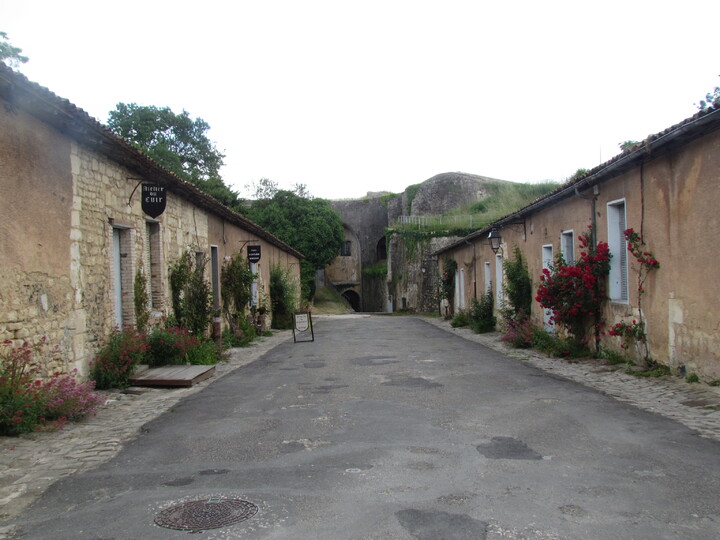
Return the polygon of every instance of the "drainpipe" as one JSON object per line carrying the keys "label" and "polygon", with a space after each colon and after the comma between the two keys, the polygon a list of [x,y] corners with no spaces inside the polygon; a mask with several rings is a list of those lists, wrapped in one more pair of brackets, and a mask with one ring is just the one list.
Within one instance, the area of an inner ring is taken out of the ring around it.
{"label": "drainpipe", "polygon": [[477,301],[477,286],[476,253],[475,243],[472,243],[464,239],[464,242],[469,245],[473,248],[473,292],[474,297]]}
{"label": "drainpipe", "polygon": [[596,236],[596,201],[599,194],[599,189],[597,185],[593,185],[593,196],[589,196],[583,195],[579,192],[579,189],[576,185],[575,190],[575,195],[583,199],[591,201],[591,223],[592,227],[591,234],[591,244],[593,247],[596,246],[597,241]]}

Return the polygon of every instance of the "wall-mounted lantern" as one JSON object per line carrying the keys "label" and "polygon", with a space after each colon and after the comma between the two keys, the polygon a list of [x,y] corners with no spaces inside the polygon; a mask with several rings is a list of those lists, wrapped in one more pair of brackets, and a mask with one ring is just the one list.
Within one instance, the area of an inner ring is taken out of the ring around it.
{"label": "wall-mounted lantern", "polygon": [[502,237],[500,233],[497,229],[493,227],[488,236],[488,240],[491,248],[493,252],[497,254],[501,247]]}

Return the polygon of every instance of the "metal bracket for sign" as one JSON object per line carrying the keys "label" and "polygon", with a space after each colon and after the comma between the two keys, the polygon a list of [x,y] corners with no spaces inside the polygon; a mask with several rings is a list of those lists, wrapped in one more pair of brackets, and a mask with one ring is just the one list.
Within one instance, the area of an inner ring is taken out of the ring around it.
{"label": "metal bracket for sign", "polygon": [[144,178],[139,178],[127,177],[127,180],[138,180],[137,184],[131,193],[129,198],[128,201],[128,206],[132,206],[132,198],[138,187],[144,182]]}
{"label": "metal bracket for sign", "polygon": [[308,313],[297,313],[293,314],[293,335],[295,343],[302,342],[314,342],[314,334],[312,322],[311,313],[307,312]]}

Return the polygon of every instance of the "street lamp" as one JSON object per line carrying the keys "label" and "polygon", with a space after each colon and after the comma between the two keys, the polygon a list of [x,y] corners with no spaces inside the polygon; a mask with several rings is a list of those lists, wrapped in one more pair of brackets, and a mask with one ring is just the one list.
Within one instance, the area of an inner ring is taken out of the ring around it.
{"label": "street lamp", "polygon": [[491,248],[493,252],[497,254],[501,247],[502,237],[499,231],[494,227],[493,227],[488,236],[488,240]]}

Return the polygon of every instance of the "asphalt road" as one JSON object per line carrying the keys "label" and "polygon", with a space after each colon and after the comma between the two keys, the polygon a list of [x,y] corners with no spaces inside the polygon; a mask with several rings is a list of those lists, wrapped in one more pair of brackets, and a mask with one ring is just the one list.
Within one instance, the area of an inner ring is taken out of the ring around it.
{"label": "asphalt road", "polygon": [[[720,444],[701,438],[676,422],[629,406],[581,385],[548,374],[412,317],[374,317],[322,320],[316,324],[316,342],[282,344],[258,360],[213,383],[144,427],[144,433],[112,460],[99,468],[58,481],[17,520],[22,538],[75,539],[159,539],[184,537],[188,532],[164,527],[186,525],[202,538],[303,539],[703,539],[720,539]],[[258,513],[241,522],[212,529],[204,528],[254,512]]]}

